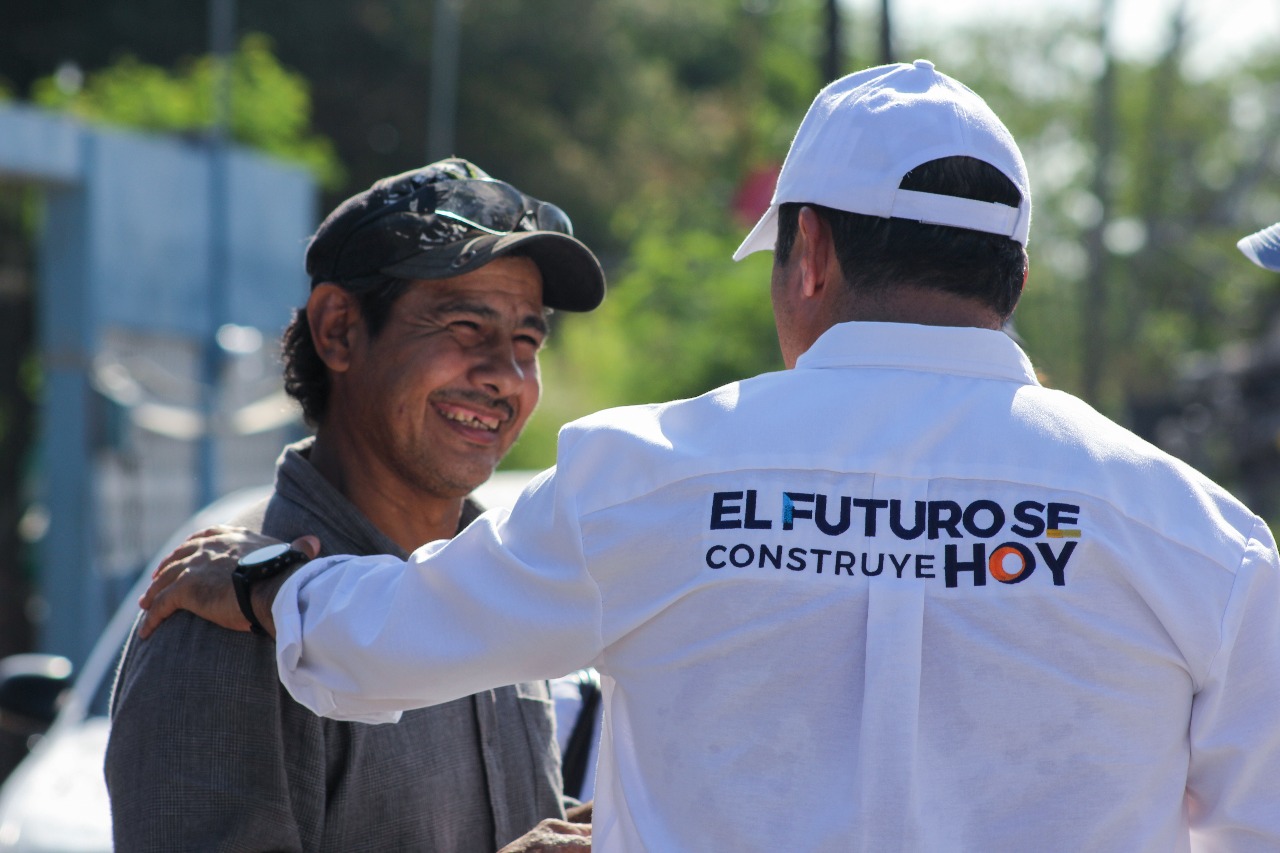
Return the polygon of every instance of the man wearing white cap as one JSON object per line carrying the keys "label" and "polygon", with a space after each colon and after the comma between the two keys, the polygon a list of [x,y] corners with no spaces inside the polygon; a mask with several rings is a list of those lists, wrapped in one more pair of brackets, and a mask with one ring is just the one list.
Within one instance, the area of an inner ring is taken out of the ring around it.
{"label": "man wearing white cap", "polygon": [[[281,678],[299,700],[323,714],[375,720],[500,683],[555,675],[591,663],[603,674],[605,715],[592,838],[596,850],[957,850],[1188,851],[1194,833],[1210,850],[1280,850],[1280,563],[1267,525],[1215,485],[1065,394],[1040,387],[1026,355],[1001,331],[1025,280],[1031,194],[1022,158],[1006,128],[975,93],[921,61],[860,71],[823,89],[803,122],[783,168],[771,208],[738,251],[775,250],[771,295],[787,370],[728,385],[694,400],[606,411],[564,427],[556,467],[536,480],[510,512],[487,515],[448,543],[432,543],[401,559],[318,559],[254,594],[253,609],[275,635]],[[243,630],[228,578],[234,559],[267,540],[228,534],[200,539],[175,553],[143,601],[152,626],[178,606]]]}

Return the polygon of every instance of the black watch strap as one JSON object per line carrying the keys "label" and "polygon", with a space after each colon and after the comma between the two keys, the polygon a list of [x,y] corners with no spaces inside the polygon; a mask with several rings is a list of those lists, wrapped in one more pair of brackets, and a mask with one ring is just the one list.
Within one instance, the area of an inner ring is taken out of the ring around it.
{"label": "black watch strap", "polygon": [[306,562],[310,559],[305,553],[286,546],[274,545],[251,553],[240,560],[232,575],[232,583],[238,605],[249,623],[252,632],[266,637],[267,632],[257,617],[252,605],[252,589],[254,584],[273,578],[288,569]]}
{"label": "black watch strap", "polygon": [[242,613],[248,621],[252,632],[259,635],[266,635],[267,632],[256,615],[252,607],[251,590],[252,584],[246,575],[237,569],[232,576],[232,580],[237,601]]}

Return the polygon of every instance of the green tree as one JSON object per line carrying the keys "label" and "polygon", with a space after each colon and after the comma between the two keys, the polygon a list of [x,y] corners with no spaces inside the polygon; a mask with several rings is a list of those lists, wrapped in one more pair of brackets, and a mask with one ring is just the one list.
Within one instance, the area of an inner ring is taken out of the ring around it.
{"label": "green tree", "polygon": [[[159,132],[185,132],[211,129],[214,119],[219,63],[210,55],[186,61],[175,71],[143,63],[128,55],[111,66],[88,75],[81,87],[68,87],[64,77],[57,74],[35,81],[31,98],[41,106],[65,111],[91,122],[100,122]],[[333,186],[341,182],[343,173],[332,143],[311,130],[311,104],[308,84],[301,75],[282,66],[272,51],[271,41],[262,34],[245,35],[229,63],[230,107],[228,130],[232,140],[304,166],[324,185]]]}

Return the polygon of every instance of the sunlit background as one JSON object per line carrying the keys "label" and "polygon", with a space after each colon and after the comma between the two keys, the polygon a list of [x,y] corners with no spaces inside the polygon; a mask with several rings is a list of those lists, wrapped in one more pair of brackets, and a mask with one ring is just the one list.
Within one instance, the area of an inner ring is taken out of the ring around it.
{"label": "sunlit background", "polygon": [[[1273,49],[1280,37],[1280,6],[1270,0],[1239,0],[1227,4],[1211,0],[1114,0],[1110,4],[1111,42],[1117,55],[1126,60],[1151,61],[1167,48],[1170,23],[1181,9],[1189,36],[1183,60],[1185,70],[1196,75],[1225,71],[1258,49]],[[1001,24],[1012,22],[1036,24],[1062,14],[1096,24],[1107,7],[1099,0],[1056,0],[1051,4],[1028,0],[893,0],[892,8],[898,40],[905,45],[915,39],[934,38],[952,28]],[[880,9],[880,0],[849,0],[843,5],[857,13],[874,14]]]}
{"label": "sunlit background", "polygon": [[834,76],[885,61],[927,57],[986,97],[1021,142],[1034,187],[1030,282],[1014,325],[1047,384],[1070,391],[1207,472],[1271,519],[1280,511],[1280,277],[1252,266],[1235,250],[1236,239],[1280,219],[1280,5],[1268,0],[1062,0],[1052,3],[1006,0],[368,0],[295,2],[212,0],[205,6],[148,0],[49,0],[6,7],[0,39],[0,656],[37,647],[81,658],[145,560],[177,523],[205,501],[241,485],[268,482],[279,446],[305,431],[280,390],[275,339],[307,292],[301,264],[306,235],[329,208],[377,179],[452,153],[565,208],[606,265],[611,294],[591,316],[558,316],[544,361],[545,401],[505,465],[532,469],[553,463],[555,433],[565,421],[604,406],[696,395],[725,382],[780,366],[766,295],[769,259],[761,254],[735,265],[728,257],[768,198],[792,133],[817,89]]}

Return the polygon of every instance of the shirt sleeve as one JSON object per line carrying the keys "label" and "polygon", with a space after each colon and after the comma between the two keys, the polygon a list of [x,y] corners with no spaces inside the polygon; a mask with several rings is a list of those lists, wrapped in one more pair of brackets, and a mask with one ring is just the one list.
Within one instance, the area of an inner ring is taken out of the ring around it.
{"label": "shirt sleeve", "polygon": [[1280,573],[1274,540],[1260,521],[1237,574],[1224,618],[1222,645],[1203,684],[1193,699],[1190,735],[1191,756],[1188,781],[1188,805],[1193,834],[1193,849],[1200,851],[1280,851]]}
{"label": "shirt sleeve", "polygon": [[394,722],[399,711],[436,704],[505,684],[554,678],[590,664],[601,650],[601,598],[585,562],[576,507],[569,489],[559,489],[554,468],[533,481],[510,511],[489,511],[452,539],[426,544],[404,561],[392,556],[327,558],[307,564],[285,583],[273,604],[279,677],[296,700],[322,716],[365,722]]}
{"label": "shirt sleeve", "polygon": [[222,630],[185,613],[178,613],[144,642],[131,635],[113,692],[111,726],[104,768],[110,798],[115,849],[132,851],[303,850],[297,815],[304,796],[320,812],[325,798],[322,785],[309,793],[290,789],[280,729],[281,692],[274,672],[271,644],[253,635]]}

